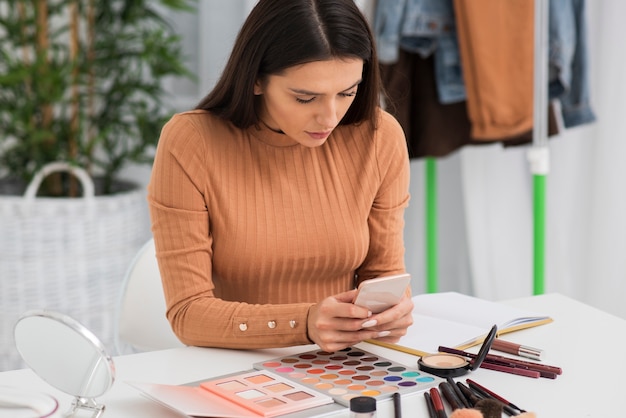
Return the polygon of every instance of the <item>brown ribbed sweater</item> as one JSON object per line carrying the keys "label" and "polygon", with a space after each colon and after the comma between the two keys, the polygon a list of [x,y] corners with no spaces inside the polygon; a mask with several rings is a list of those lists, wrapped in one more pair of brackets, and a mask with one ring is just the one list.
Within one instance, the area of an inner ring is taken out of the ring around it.
{"label": "brown ribbed sweater", "polygon": [[358,281],[404,271],[403,214],[408,203],[409,163],[404,135],[397,121],[382,111],[378,129],[372,132],[368,124],[337,127],[322,146],[309,148],[296,144],[283,134],[257,127],[241,130],[206,111],[194,110],[174,116],[164,127],[159,142],[148,191],[152,227],[167,305],[167,316],[180,340],[189,345],[237,348],[257,348],[309,344],[306,327],[309,307],[324,298],[353,288]]}

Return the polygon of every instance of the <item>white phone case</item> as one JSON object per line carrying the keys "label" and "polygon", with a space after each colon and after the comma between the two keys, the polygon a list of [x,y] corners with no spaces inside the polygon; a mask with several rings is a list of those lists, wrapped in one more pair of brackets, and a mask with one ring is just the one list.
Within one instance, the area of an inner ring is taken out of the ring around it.
{"label": "white phone case", "polygon": [[397,275],[383,277],[367,280],[361,283],[358,288],[358,291],[353,303],[357,305],[365,307],[373,313],[379,313],[397,304],[400,300],[410,282],[410,275],[406,273]]}

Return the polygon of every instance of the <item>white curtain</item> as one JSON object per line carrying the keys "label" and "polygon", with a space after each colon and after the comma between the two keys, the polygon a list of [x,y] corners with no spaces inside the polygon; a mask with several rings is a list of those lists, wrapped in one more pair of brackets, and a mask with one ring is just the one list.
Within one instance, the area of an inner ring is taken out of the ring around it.
{"label": "white curtain", "polygon": [[[624,19],[626,4],[623,0],[594,0],[586,2],[591,74],[591,101],[598,119],[595,123],[564,131],[549,140],[551,170],[547,178],[546,292],[559,292],[625,318],[626,306],[621,300],[626,293],[626,184],[626,165],[622,161],[626,153],[626,59]],[[492,146],[467,147],[437,162],[438,180],[438,215],[439,291],[455,290],[493,300],[499,300],[531,295],[533,278],[532,179],[526,157],[527,147],[505,149],[497,144]],[[210,88],[219,76],[241,23],[256,0],[202,0],[197,14],[172,17],[185,39],[185,50],[198,77],[197,83],[173,83],[171,87],[175,104],[182,109],[192,107]],[[425,288],[424,245],[424,162],[412,161],[411,203],[406,216],[406,269],[412,273],[414,292],[423,292]],[[371,15],[372,0],[356,0],[360,7]]]}

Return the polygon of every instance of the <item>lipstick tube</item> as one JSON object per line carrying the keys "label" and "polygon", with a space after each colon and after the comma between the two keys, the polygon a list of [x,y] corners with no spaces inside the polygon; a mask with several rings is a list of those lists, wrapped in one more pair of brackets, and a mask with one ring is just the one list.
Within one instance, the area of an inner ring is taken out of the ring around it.
{"label": "lipstick tube", "polygon": [[493,342],[491,348],[495,350],[528,358],[535,360],[540,360],[543,354],[543,350],[536,348],[523,345],[503,340],[496,338]]}

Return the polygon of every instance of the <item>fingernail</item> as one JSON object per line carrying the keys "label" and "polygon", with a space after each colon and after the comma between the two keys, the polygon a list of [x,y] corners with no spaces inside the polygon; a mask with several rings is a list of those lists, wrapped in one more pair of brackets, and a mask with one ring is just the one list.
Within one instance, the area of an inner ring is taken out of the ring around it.
{"label": "fingernail", "polygon": [[374,326],[377,324],[377,320],[371,320],[364,322],[362,325],[363,328],[366,328]]}
{"label": "fingernail", "polygon": [[380,338],[385,337],[391,334],[391,332],[389,331],[382,331],[378,333],[378,337]]}

